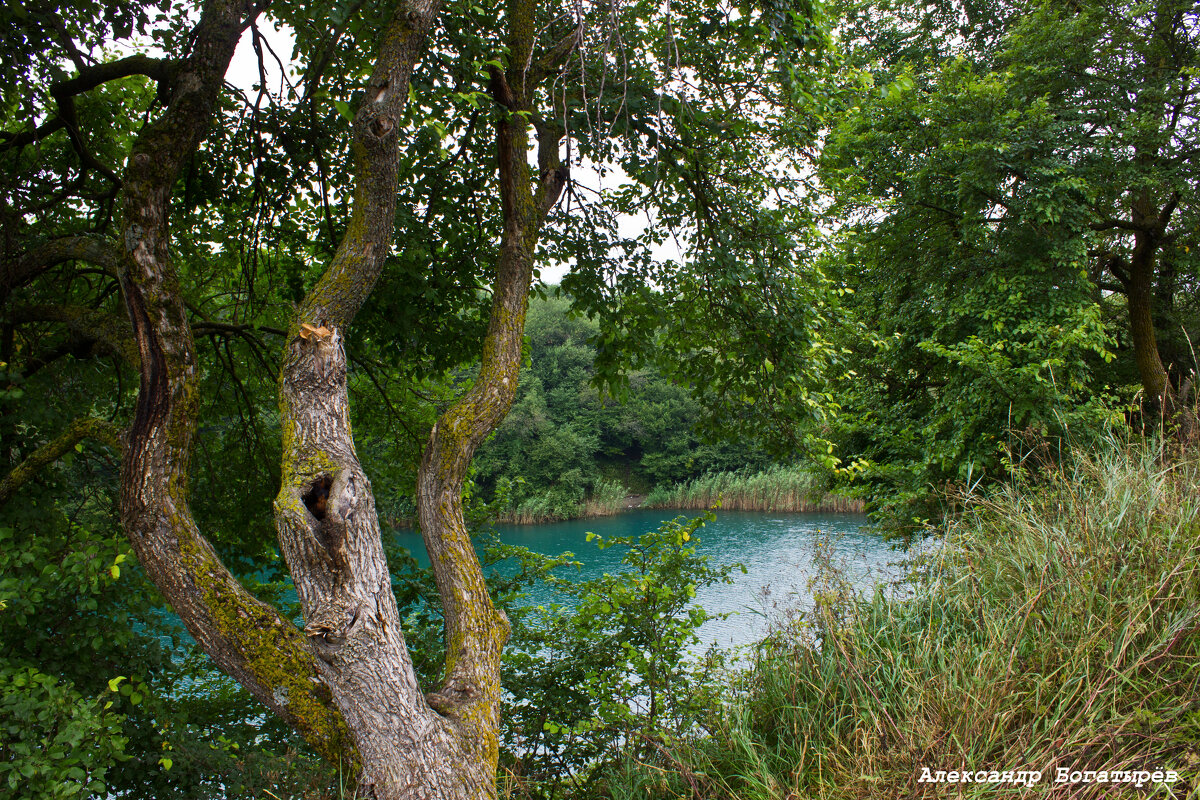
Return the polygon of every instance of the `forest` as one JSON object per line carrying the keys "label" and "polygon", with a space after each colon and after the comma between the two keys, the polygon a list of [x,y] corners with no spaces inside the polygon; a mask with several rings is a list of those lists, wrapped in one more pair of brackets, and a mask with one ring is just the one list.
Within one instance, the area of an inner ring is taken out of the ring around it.
{"label": "forest", "polygon": [[[1200,248],[1200,8],[1184,0],[774,0],[630,2],[523,0],[15,0],[0,12],[0,634],[0,798],[783,800],[893,797],[1186,798],[1200,794]],[[819,539],[804,604],[774,609],[761,640],[738,651],[698,648],[704,590],[730,583],[739,565],[712,562],[699,544],[720,509],[853,512],[905,562],[902,582],[863,588]],[[664,508],[662,526],[634,535],[589,535],[573,552],[550,555],[500,540],[494,526],[619,514],[635,506]],[[572,580],[585,547],[620,553],[621,571]],[[558,599],[531,605],[534,588]]]}

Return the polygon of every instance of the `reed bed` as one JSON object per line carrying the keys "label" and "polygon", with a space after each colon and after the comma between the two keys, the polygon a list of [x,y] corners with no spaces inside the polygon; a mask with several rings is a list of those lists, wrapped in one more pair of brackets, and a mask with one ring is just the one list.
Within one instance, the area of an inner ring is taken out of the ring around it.
{"label": "reed bed", "polygon": [[[1194,454],[1184,458],[1140,445],[1110,442],[1104,449],[1015,481],[987,498],[966,498],[966,510],[940,530],[942,544],[914,570],[915,591],[906,599],[853,597],[829,563],[815,586],[816,610],[784,619],[755,653],[753,668],[732,678],[731,699],[705,733],[654,763],[613,776],[609,796],[765,800],[810,798],[1009,797],[1037,798],[1199,797],[1200,791],[1200,466]],[[922,781],[925,771],[969,771],[971,782]],[[1039,781],[1003,781],[1004,772],[1040,773]],[[1140,786],[1123,779],[1135,771],[1160,777]]]}
{"label": "reed bed", "polygon": [[790,465],[776,465],[759,472],[740,471],[713,473],[668,488],[658,487],[647,496],[644,507],[682,509],[707,509],[719,504],[725,510],[784,512],[863,512],[863,502],[859,499],[842,497],[828,493],[804,467]]}
{"label": "reed bed", "polygon": [[626,511],[627,489],[618,481],[601,478],[596,482],[591,494],[582,501],[564,500],[549,493],[530,497],[521,502],[515,509],[496,512],[495,522],[510,524],[536,524],[581,518],[588,518],[614,515]]}

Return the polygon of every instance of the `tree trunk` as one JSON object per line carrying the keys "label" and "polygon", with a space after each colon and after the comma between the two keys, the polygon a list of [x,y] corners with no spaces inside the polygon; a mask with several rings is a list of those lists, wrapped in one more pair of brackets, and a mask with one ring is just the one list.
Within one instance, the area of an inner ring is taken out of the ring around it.
{"label": "tree trunk", "polygon": [[[534,247],[541,224],[560,193],[567,175],[558,158],[559,132],[539,126],[539,177],[535,190],[526,159],[528,121],[510,112],[496,123],[505,229],[479,382],[435,427],[419,473],[419,510],[446,618],[446,677],[438,693],[421,695],[403,637],[369,482],[356,456],[348,414],[344,333],[375,284],[392,244],[399,154],[399,126],[411,74],[438,11],[438,0],[401,1],[380,41],[380,52],[352,130],[356,178],[352,218],[328,270],[301,304],[285,344],[280,383],[283,470],[275,511],[280,540],[307,623],[303,633],[243,590],[196,528],[188,507],[188,478],[198,392],[192,335],[168,252],[170,193],[183,161],[196,149],[211,118],[225,69],[254,8],[245,0],[206,4],[191,55],[178,72],[169,109],[136,141],[125,178],[121,280],[140,358],[141,388],[123,466],[121,515],[141,562],[196,639],[214,660],[332,761],[352,765],[362,794],[384,800],[472,800],[494,797],[498,751],[499,663],[509,624],[492,604],[462,518],[462,482],[474,448],[504,418],[515,394]],[[527,97],[548,67],[532,65],[534,0],[516,0],[510,8],[510,70],[493,76],[493,95],[511,112],[531,112]],[[572,48],[560,44],[551,55],[563,59]]]}
{"label": "tree trunk", "polygon": [[341,335],[336,331],[292,339],[285,355],[282,398],[284,414],[284,485],[275,503],[281,542],[300,598],[319,671],[347,722],[360,759],[359,790],[380,800],[452,800],[485,797],[494,782],[494,762],[489,772],[466,744],[457,720],[435,712],[421,695],[403,635],[382,544],[370,483],[356,457],[348,416],[345,355]]}
{"label": "tree trunk", "polygon": [[1164,408],[1170,389],[1168,375],[1160,357],[1154,323],[1154,276],[1153,256],[1138,252],[1149,247],[1139,244],[1135,249],[1130,264],[1127,298],[1131,337],[1140,378],[1148,407],[1158,410]]}
{"label": "tree trunk", "polygon": [[122,461],[121,520],[141,564],[201,647],[256,698],[297,729],[318,752],[331,759],[354,760],[345,724],[315,670],[307,640],[289,621],[248,593],[224,566],[195,525],[188,503],[191,448],[195,432],[198,391],[193,341],[177,279],[169,258],[170,193],[184,161],[194,153],[210,124],[227,67],[241,34],[259,9],[247,0],[225,0],[206,4],[194,34],[194,46],[172,81],[169,105],[160,118],[144,129],[132,147],[123,181],[120,268],[122,291],[140,356],[140,390]]}
{"label": "tree trunk", "polygon": [[[418,474],[418,519],[444,609],[445,668],[442,687],[428,698],[433,706],[457,723],[473,768],[486,772],[488,781],[479,797],[495,798],[494,776],[498,758],[500,657],[511,630],[506,616],[494,608],[463,517],[462,486],[476,447],[503,421],[515,399],[536,241],[544,219],[561,194],[567,175],[559,157],[560,132],[549,126],[538,126],[539,181],[533,181],[527,161],[529,124],[519,111],[531,116],[529,99],[546,70],[541,64],[531,70],[534,2],[519,0],[509,5],[509,70],[503,74],[493,69],[491,87],[492,98],[505,109],[496,124],[497,155],[504,226],[493,291],[492,308],[477,379],[465,397],[443,414],[432,429]],[[553,57],[563,58],[569,50],[557,47]]]}
{"label": "tree trunk", "polygon": [[1145,189],[1134,199],[1131,219],[1140,229],[1135,232],[1134,247],[1130,256],[1126,285],[1131,337],[1136,361],[1143,388],[1147,410],[1169,416],[1173,415],[1171,387],[1168,375],[1160,356],[1154,324],[1154,296],[1157,256],[1161,239],[1174,207],[1173,201],[1160,212]]}
{"label": "tree trunk", "polygon": [[[405,641],[386,563],[370,483],[356,456],[348,414],[344,333],[377,280],[392,243],[399,150],[399,121],[407,98],[410,75],[436,14],[436,3],[402,4],[384,35],[375,70],[354,123],[355,191],[352,217],[328,271],[304,301],[289,332],[281,378],[281,418],[284,442],[282,487],[274,505],[281,544],[296,585],[320,673],[349,726],[360,759],[359,788],[380,800],[466,800],[494,796],[498,721],[493,713],[461,713],[435,699],[433,707],[420,692]],[[491,607],[476,559],[479,592],[471,600]],[[488,698],[499,699],[498,676]],[[495,647],[497,663],[502,637]]]}

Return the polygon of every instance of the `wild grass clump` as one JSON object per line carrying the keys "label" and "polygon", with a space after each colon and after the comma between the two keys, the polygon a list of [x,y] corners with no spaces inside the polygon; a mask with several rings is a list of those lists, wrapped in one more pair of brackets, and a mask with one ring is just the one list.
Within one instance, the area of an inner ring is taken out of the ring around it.
{"label": "wild grass clump", "polygon": [[719,501],[722,509],[731,510],[787,512],[823,511],[830,512],[861,512],[863,507],[861,500],[828,494],[810,470],[798,465],[775,465],[758,472],[737,471],[713,473],[670,487],[656,487],[647,497],[644,507],[683,509],[709,509]]}
{"label": "wild grass clump", "polygon": [[628,494],[626,487],[619,481],[601,478],[596,484],[590,497],[584,502],[579,516],[587,518],[612,515],[625,511]]}
{"label": "wild grass clump", "polygon": [[573,519],[613,515],[625,511],[628,494],[626,487],[619,481],[602,478],[597,480],[590,494],[585,497],[581,487],[573,491],[566,491],[558,487],[523,499],[513,508],[495,507],[492,512],[494,522],[514,524],[536,524]]}
{"label": "wild grass clump", "polygon": [[[1104,450],[1017,480],[988,498],[968,498],[965,512],[942,529],[943,542],[919,569],[914,593],[906,600],[887,599],[884,592],[846,602],[828,574],[814,611],[787,621],[758,648],[753,667],[740,677],[729,705],[712,729],[655,766],[655,796],[787,800],[802,798],[953,797],[1200,797],[1200,465],[1194,456],[1169,458],[1144,446],[1110,443]],[[1176,770],[1176,783],[1135,788],[1129,783],[1055,781],[1058,768],[1074,771]],[[931,770],[1032,770],[1042,773],[1038,783],[921,783],[925,767]]]}

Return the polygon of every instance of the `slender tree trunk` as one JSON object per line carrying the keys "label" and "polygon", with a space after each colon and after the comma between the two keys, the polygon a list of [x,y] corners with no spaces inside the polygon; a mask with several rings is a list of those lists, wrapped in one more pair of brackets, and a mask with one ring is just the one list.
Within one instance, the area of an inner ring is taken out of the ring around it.
{"label": "slender tree trunk", "polygon": [[1154,324],[1153,257],[1137,252],[1144,248],[1140,245],[1135,250],[1130,263],[1128,291],[1127,295],[1131,337],[1136,361],[1145,396],[1148,403],[1157,408],[1162,406],[1169,392],[1169,378],[1160,357]]}
{"label": "slender tree trunk", "polygon": [[[503,420],[515,399],[536,242],[543,222],[560,195],[567,176],[559,155],[560,132],[549,126],[538,126],[539,177],[535,182],[528,167],[529,125],[525,117],[533,111],[529,99],[547,68],[539,65],[531,69],[534,32],[532,0],[515,0],[508,5],[509,67],[506,73],[492,70],[491,96],[504,110],[496,123],[497,157],[504,226],[493,291],[492,308],[478,376],[468,395],[442,415],[431,432],[418,474],[418,519],[443,604],[445,649],[445,669],[442,687],[429,697],[431,704],[458,725],[471,761],[490,776],[483,797],[495,797],[494,775],[498,759],[500,657],[510,631],[508,620],[492,603],[463,516],[462,485],[476,448]],[[557,47],[552,57],[564,58],[570,47]]]}

